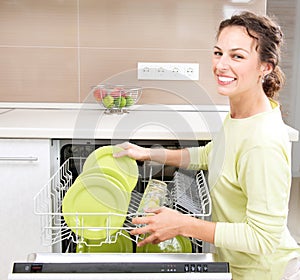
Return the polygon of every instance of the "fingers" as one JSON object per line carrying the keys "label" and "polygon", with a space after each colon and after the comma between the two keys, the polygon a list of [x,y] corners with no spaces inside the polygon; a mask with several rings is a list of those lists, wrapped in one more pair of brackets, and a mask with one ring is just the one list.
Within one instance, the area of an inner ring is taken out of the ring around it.
{"label": "fingers", "polygon": [[[143,226],[145,227],[138,227],[130,231],[132,232],[129,232],[133,235],[137,235],[144,234],[148,233],[150,229],[149,228],[151,227],[147,226]],[[146,225],[150,223],[149,218],[145,217],[140,217],[138,218],[134,218],[132,219],[132,223],[138,225]]]}
{"label": "fingers", "polygon": [[143,239],[137,243],[137,245],[138,247],[143,246],[149,243],[156,244],[157,244],[162,241],[157,238],[156,234],[152,232],[151,226],[145,226],[143,227],[137,228],[131,231],[130,234],[133,235],[140,235],[140,239],[141,238]]}
{"label": "fingers", "polygon": [[146,210],[147,216],[139,217],[132,218],[132,223],[136,225],[147,224],[152,224],[155,218],[155,214],[158,214],[162,212],[165,208],[166,207],[160,207],[162,208],[152,209],[148,209]]}
{"label": "fingers", "polygon": [[134,144],[127,142],[126,142],[116,145],[123,149],[122,151],[113,154],[114,157],[117,158],[125,156],[127,156],[136,160],[139,160],[144,161],[149,159],[150,157],[150,149],[148,148],[144,148]]}
{"label": "fingers", "polygon": [[173,237],[176,235],[176,232],[171,232],[167,229],[168,227],[168,222],[165,224],[164,220],[169,217],[165,217],[164,212],[169,213],[166,207],[162,207],[152,211],[147,216],[132,218],[132,224],[141,225],[141,226],[134,229],[130,231],[130,235],[139,235],[142,239],[137,244],[137,246],[143,246],[149,243],[156,244]]}
{"label": "fingers", "polygon": [[122,148],[123,150],[119,152],[113,154],[113,157],[118,158],[125,156],[128,156],[129,154],[129,152],[128,151],[133,144],[132,144],[127,141],[120,144],[118,144],[115,146]]}
{"label": "fingers", "polygon": [[[140,235],[150,233],[154,232],[153,231],[152,225],[155,220],[155,214],[157,214],[161,212],[162,210],[162,208],[160,208],[149,212],[150,213],[146,216],[133,218],[132,220],[132,224],[139,225],[143,225],[145,226],[134,228],[136,229],[131,230],[130,234],[133,235]],[[150,239],[148,238],[145,239],[148,240],[144,242],[147,242],[147,244]]]}
{"label": "fingers", "polygon": [[113,154],[113,157],[118,158],[125,156],[128,156],[128,150],[123,150],[119,152]]}
{"label": "fingers", "polygon": [[131,235],[140,235],[145,234],[149,232],[149,228],[148,230],[147,226],[143,227],[139,227],[132,230],[130,232]]}
{"label": "fingers", "polygon": [[[143,239],[139,242],[137,244],[138,247],[143,246],[146,244],[150,243],[154,240],[153,235],[148,235],[151,231],[150,226],[145,226],[143,227],[139,227],[132,230],[130,232],[131,235],[142,235],[143,237]],[[141,222],[146,219],[140,218],[134,218],[135,222],[139,224]],[[144,238],[145,237],[147,238]]]}
{"label": "fingers", "polygon": [[147,216],[139,217],[132,218],[132,223],[135,224],[148,224],[152,222],[153,220],[153,216],[156,214],[160,214],[158,213],[162,212],[165,207],[160,207],[162,208],[152,209],[148,209],[146,210]]}
{"label": "fingers", "polygon": [[116,145],[116,146],[121,148],[126,149],[131,145],[128,141],[121,143]]}
{"label": "fingers", "polygon": [[138,242],[137,245],[139,247],[143,246],[149,243],[158,244],[159,242],[160,241],[156,241],[156,239],[154,235],[152,235],[154,234],[150,235],[142,240],[143,241]]}

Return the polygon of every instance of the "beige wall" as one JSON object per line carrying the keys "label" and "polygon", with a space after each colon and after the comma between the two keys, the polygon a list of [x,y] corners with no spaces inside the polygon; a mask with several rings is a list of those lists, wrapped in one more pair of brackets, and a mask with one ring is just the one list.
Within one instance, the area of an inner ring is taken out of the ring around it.
{"label": "beige wall", "polygon": [[[226,100],[215,94],[210,65],[211,49],[213,45],[216,27],[219,20],[238,8],[246,8],[258,12],[265,12],[265,1],[253,0],[248,4],[235,4],[230,1],[212,0],[214,1],[198,0],[77,0],[0,0],[0,102],[86,102],[91,86],[105,82],[134,85],[140,85],[145,88],[140,103],[168,103],[225,104]],[[183,81],[138,81],[136,67],[138,61],[167,62],[195,62],[200,64],[200,78],[199,82]]]}

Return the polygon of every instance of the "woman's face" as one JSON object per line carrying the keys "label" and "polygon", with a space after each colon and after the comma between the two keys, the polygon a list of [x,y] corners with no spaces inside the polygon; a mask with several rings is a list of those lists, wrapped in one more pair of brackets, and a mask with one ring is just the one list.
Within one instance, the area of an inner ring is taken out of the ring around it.
{"label": "woman's face", "polygon": [[256,93],[262,90],[262,83],[261,81],[263,72],[262,71],[263,67],[260,63],[259,57],[257,52],[255,49],[257,44],[256,40],[250,37],[244,27],[236,26],[231,26],[223,29],[219,36],[215,48],[214,46],[213,61],[213,71],[217,84],[217,89],[219,94],[230,97],[230,98],[246,96],[254,92]]}

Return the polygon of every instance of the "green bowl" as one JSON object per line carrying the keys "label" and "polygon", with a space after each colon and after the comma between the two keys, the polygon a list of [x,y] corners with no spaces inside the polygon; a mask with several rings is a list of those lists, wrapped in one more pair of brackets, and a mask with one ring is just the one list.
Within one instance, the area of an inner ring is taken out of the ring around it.
{"label": "green bowl", "polygon": [[170,239],[159,243],[160,244],[147,244],[143,246],[139,247],[136,248],[136,252],[139,253],[192,253],[192,245],[189,238],[181,236],[177,236],[175,237]]}

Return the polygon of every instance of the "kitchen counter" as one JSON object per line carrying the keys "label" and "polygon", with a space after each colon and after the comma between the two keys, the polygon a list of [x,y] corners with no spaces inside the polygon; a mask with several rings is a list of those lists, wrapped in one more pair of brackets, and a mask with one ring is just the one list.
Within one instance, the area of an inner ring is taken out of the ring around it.
{"label": "kitchen counter", "polygon": [[[121,139],[125,140],[134,139],[157,139],[204,140],[208,140],[212,139],[214,133],[219,130],[228,111],[226,106],[219,108],[188,106],[189,107],[181,106],[137,105],[132,107],[132,109],[129,113],[121,114],[106,114],[105,111],[93,106],[83,105],[81,107],[65,108],[0,108],[0,138],[37,138],[60,139]],[[298,141],[298,131],[288,126],[287,127],[291,141]]]}

